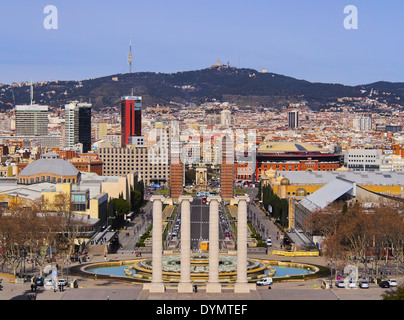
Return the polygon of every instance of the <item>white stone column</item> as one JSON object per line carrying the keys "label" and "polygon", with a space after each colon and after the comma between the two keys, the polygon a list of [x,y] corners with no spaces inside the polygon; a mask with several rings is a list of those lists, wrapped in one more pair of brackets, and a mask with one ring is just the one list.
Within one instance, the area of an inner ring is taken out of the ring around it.
{"label": "white stone column", "polygon": [[237,278],[235,286],[235,293],[246,293],[250,292],[251,285],[248,284],[247,275],[247,216],[247,203],[251,200],[246,196],[241,196],[234,198],[238,204],[237,231]]}
{"label": "white stone column", "polygon": [[180,196],[179,201],[181,204],[181,252],[180,256],[181,266],[181,272],[180,281],[178,285],[178,293],[193,293],[191,278],[191,213],[190,204],[193,199],[191,196]]}
{"label": "white stone column", "polygon": [[162,277],[162,255],[163,251],[162,238],[162,208],[164,196],[160,195],[153,195],[150,200],[153,204],[153,217],[152,240],[152,282],[149,287],[150,292],[164,292],[165,288]]}
{"label": "white stone column", "polygon": [[221,200],[221,196],[212,196],[207,198],[209,205],[209,279],[206,288],[206,293],[221,293],[221,285],[219,281],[219,209],[219,203]]}

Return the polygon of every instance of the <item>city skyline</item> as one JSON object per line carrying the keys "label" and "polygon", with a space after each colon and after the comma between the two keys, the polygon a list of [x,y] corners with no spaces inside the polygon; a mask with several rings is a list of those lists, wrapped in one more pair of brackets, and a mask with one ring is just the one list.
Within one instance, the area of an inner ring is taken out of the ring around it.
{"label": "city skyline", "polygon": [[[133,60],[132,71],[172,73],[206,68],[215,63],[218,59],[233,66],[260,70],[265,67],[268,71],[314,82],[340,83],[348,85],[366,84],[378,81],[404,82],[400,71],[404,66],[401,56],[403,45],[398,39],[403,26],[400,16],[404,5],[398,1],[391,1],[388,6],[381,6],[374,1],[343,1],[339,3],[320,3],[316,1],[277,3],[270,1],[255,1],[249,4],[239,1],[228,1],[193,3],[178,1],[168,3],[157,1],[144,3],[124,0],[118,6],[111,1],[83,2],[71,1],[67,4],[59,1],[52,3],[58,10],[58,30],[47,30],[44,26],[44,20],[47,16],[43,9],[50,3],[24,1],[2,4],[0,24],[5,33],[0,36],[4,45],[0,57],[0,84],[26,81],[79,80],[129,72],[128,57],[130,40],[132,39]],[[344,29],[344,8],[349,5],[357,6],[359,25],[357,30]]]}

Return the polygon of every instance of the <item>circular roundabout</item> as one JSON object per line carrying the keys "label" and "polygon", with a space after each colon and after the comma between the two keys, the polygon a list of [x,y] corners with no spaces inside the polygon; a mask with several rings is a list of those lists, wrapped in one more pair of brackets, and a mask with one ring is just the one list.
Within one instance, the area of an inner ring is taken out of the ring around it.
{"label": "circular roundabout", "polygon": [[[140,259],[121,261],[114,261],[97,263],[81,266],[80,270],[82,275],[93,277],[108,278],[116,280],[121,280],[137,282],[150,282],[152,278],[152,258],[140,258]],[[261,259],[249,259],[247,261],[247,277],[249,282],[255,282],[260,279],[266,277],[281,278],[314,274],[320,270],[317,267],[312,265],[299,263],[272,261]],[[229,283],[235,282],[237,278],[237,257],[233,255],[226,255],[224,254],[219,256],[219,278],[220,282]],[[209,259],[208,255],[191,255],[191,280],[195,282],[204,282],[209,280]],[[181,274],[181,261],[179,255],[165,255],[163,258],[163,281],[168,283],[175,282],[179,282]]]}

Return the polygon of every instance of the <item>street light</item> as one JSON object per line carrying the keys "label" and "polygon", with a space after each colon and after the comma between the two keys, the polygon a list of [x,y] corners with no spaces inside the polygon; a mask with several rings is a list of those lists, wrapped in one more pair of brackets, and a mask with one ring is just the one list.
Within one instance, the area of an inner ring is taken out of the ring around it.
{"label": "street light", "polygon": [[330,260],[328,262],[328,266],[329,266],[331,271],[331,275],[330,288],[332,288],[333,273],[333,269],[335,269],[335,262],[331,257]]}
{"label": "street light", "polygon": [[69,260],[67,255],[66,258],[63,262],[64,262],[64,269],[66,265],[67,267],[66,278],[66,282],[69,283],[69,268],[70,262]]}

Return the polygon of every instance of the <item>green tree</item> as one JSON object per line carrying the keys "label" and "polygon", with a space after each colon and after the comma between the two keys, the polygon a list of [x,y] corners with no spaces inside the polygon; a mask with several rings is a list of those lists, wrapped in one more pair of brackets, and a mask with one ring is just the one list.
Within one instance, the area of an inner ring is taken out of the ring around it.
{"label": "green tree", "polygon": [[121,198],[117,198],[119,199],[113,199],[114,204],[115,212],[117,216],[124,216],[124,215],[129,213],[131,209],[131,204],[127,201]]}
{"label": "green tree", "polygon": [[194,169],[188,169],[187,171],[186,169],[185,176],[185,184],[192,184],[196,179],[196,170]]}
{"label": "green tree", "polygon": [[131,190],[131,210],[135,212],[137,212],[141,207],[143,203],[143,198],[141,192],[137,190]]}
{"label": "green tree", "polygon": [[403,286],[399,286],[398,285],[397,290],[395,293],[387,294],[383,294],[381,295],[383,300],[404,300],[404,288]]}
{"label": "green tree", "polygon": [[110,220],[111,219],[114,220],[110,223],[114,229],[119,229],[124,223],[125,219],[125,215],[129,213],[131,209],[131,205],[129,202],[122,198],[115,198],[110,201],[108,216]]}

